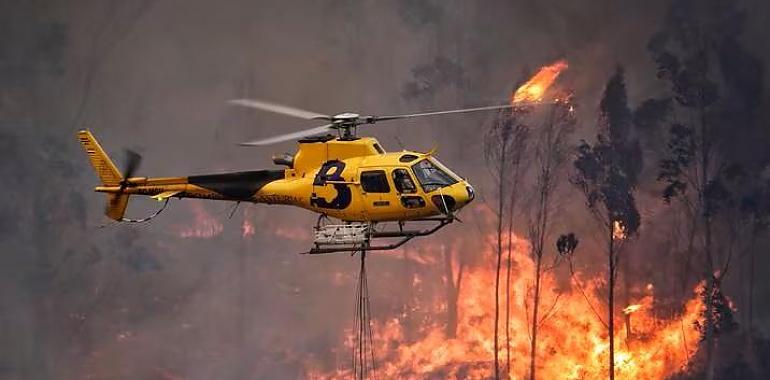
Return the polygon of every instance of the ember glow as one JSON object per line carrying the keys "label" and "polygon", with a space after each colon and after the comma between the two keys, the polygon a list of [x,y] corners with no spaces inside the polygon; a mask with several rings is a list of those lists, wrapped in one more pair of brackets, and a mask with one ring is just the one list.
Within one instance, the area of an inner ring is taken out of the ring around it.
{"label": "ember glow", "polygon": [[254,226],[252,222],[249,220],[244,218],[241,228],[242,236],[244,238],[254,235],[256,231]]}
{"label": "ember glow", "polygon": [[[438,315],[432,320],[424,321],[416,330],[407,328],[401,317],[373,321],[373,340],[377,379],[444,379],[448,378],[485,379],[493,377],[494,253],[490,248],[484,248],[484,263],[469,270],[463,280],[458,302],[458,328],[456,338],[450,339],[445,336],[444,316]],[[580,273],[576,275],[588,299],[577,288],[574,282],[566,286],[558,282],[554,272],[545,272],[543,279],[542,302],[547,316],[540,329],[537,363],[539,379],[596,379],[608,377],[608,349],[607,328],[597,315],[606,320],[607,311],[603,297],[603,281],[601,276],[593,278]],[[654,380],[663,379],[683,369],[694,353],[699,337],[694,323],[703,307],[694,291],[692,298],[684,304],[681,314],[672,319],[656,316],[653,295],[647,295],[628,308],[633,308],[633,335],[629,337],[618,327],[616,337],[616,379],[631,379]],[[511,366],[509,379],[525,379],[528,375],[530,339],[528,333],[531,302],[528,298],[533,282],[533,264],[525,244],[517,244],[512,282],[510,334]],[[337,371],[324,371],[315,366],[305,372],[309,379],[347,379],[355,377],[348,367],[353,334],[349,331],[335,350],[337,356],[348,359],[336,363]],[[632,322],[621,313],[616,313],[616,327]],[[501,358],[505,357],[505,333],[500,333]],[[441,247],[431,247],[430,251],[438,255]],[[492,244],[479,244],[486,247]]]}
{"label": "ember glow", "polygon": [[516,90],[511,99],[512,103],[525,102],[537,102],[542,101],[547,90],[562,72],[568,68],[567,62],[563,60],[559,60],[549,65],[541,67],[538,72],[525,83]]}
{"label": "ember glow", "polygon": [[222,233],[224,227],[222,222],[208,213],[198,201],[190,204],[194,215],[194,218],[190,220],[189,224],[179,229],[178,236],[184,238],[202,238],[207,239],[212,238]]}
{"label": "ember glow", "polygon": [[626,233],[625,228],[621,222],[617,220],[613,222],[613,239],[616,240],[624,240],[626,237]]}
{"label": "ember glow", "polygon": [[256,229],[249,209],[245,209],[243,212],[243,220],[241,226],[241,235],[244,240],[255,235]]}

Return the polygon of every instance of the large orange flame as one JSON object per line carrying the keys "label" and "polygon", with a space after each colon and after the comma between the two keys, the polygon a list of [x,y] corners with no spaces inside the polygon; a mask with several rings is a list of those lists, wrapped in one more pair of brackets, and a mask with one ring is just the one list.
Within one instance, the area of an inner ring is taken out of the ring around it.
{"label": "large orange flame", "polygon": [[547,90],[562,72],[568,68],[568,63],[562,59],[549,65],[541,67],[538,72],[516,90],[511,99],[512,103],[525,102],[537,102],[542,101]]}
{"label": "large orange flame", "polygon": [[[493,348],[495,259],[494,236],[490,234],[478,244],[486,260],[484,264],[468,271],[463,280],[458,301],[458,328],[456,338],[446,338],[444,327],[445,317],[440,314],[418,327],[418,339],[407,337],[415,335],[402,324],[401,316],[373,322],[373,341],[377,379],[411,379],[440,378],[487,379],[493,377]],[[547,315],[540,326],[537,355],[538,379],[594,379],[607,378],[608,366],[607,310],[600,289],[605,284],[602,275],[592,278],[578,272],[570,287],[558,283],[553,271],[543,273],[542,284],[541,315]],[[616,332],[615,341],[616,380],[661,380],[683,369],[694,354],[699,336],[694,324],[703,306],[695,293],[684,305],[681,315],[671,318],[655,315],[652,285],[643,286],[648,292],[635,301],[640,307],[628,307],[633,310],[633,335],[623,334],[624,323],[631,324],[630,319],[619,310],[615,313]],[[507,344],[511,351],[510,379],[527,379],[529,368],[530,326],[534,264],[526,246],[520,240],[515,247],[512,281],[510,333],[511,341]],[[354,377],[347,361],[339,361],[336,371],[328,372],[316,365],[305,373],[309,379],[346,379]],[[354,333],[348,330],[343,346],[336,349],[338,356],[349,357]],[[504,323],[501,319],[500,352],[501,363],[505,365],[505,342]],[[430,247],[429,251],[439,255],[440,247]]]}

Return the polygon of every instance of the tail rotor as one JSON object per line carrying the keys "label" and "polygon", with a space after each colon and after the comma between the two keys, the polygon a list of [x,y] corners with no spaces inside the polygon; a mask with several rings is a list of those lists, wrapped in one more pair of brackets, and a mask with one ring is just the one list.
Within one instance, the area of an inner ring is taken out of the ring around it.
{"label": "tail rotor", "polygon": [[118,194],[121,194],[129,184],[128,179],[132,177],[141,164],[142,160],[142,156],[136,152],[126,148],[125,153],[124,170],[120,184],[120,189]]}
{"label": "tail rotor", "polygon": [[132,150],[126,149],[125,153],[124,170],[119,185],[119,189],[116,193],[108,195],[108,200],[105,211],[105,214],[111,218],[118,221],[123,220],[123,216],[128,202],[129,194],[125,194],[125,190],[130,184],[129,179],[132,178],[141,163],[142,159],[141,155]]}

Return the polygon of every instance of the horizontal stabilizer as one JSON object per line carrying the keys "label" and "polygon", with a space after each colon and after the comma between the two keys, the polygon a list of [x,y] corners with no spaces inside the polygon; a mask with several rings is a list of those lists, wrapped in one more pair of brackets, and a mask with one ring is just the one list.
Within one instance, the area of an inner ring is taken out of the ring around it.
{"label": "horizontal stabilizer", "polygon": [[152,198],[158,200],[158,201],[162,201],[174,196],[182,192],[181,190],[173,190],[171,191],[166,191],[156,195],[152,196]]}

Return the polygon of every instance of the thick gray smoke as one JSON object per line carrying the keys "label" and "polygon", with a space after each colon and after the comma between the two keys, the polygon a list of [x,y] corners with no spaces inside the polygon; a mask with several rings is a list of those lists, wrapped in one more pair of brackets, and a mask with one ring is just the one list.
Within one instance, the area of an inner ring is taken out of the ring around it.
{"label": "thick gray smoke", "polygon": [[[325,113],[346,112],[385,114],[504,103],[515,84],[538,67],[564,57],[571,66],[560,81],[576,91],[581,122],[577,137],[593,137],[598,99],[615,65],[625,65],[631,101],[635,104],[661,90],[645,45],[664,17],[668,1],[626,2],[611,1],[341,1],[158,1],[80,0],[7,2],[0,3],[0,269],[0,379],[199,379],[298,378],[308,361],[329,367],[350,357],[340,343],[354,316],[353,291],[357,262],[346,255],[311,257],[295,254],[307,248],[315,216],[300,210],[243,204],[230,220],[231,205],[193,200],[172,201],[167,211],[147,225],[104,226],[104,197],[91,191],[97,180],[75,138],[75,131],[87,126],[120,165],[124,147],[140,151],[145,159],[138,175],[167,176],[270,167],[271,154],[295,149],[292,143],[266,148],[239,148],[234,143],[311,126],[292,119],[226,106],[228,98],[257,97]],[[376,125],[361,132],[374,134],[388,150],[427,150],[437,146],[439,159],[480,187],[482,199],[491,181],[484,166],[481,135],[494,115],[463,115]],[[423,271],[430,291],[440,292],[440,269],[405,263],[399,253],[376,255],[369,261],[374,316],[401,314],[412,294],[408,271]],[[770,52],[766,35],[768,5],[754,0],[746,43],[756,52]],[[222,224],[222,231],[210,239],[181,238],[201,213]],[[433,242],[458,234],[477,234],[479,229],[468,223],[444,229]],[[139,218],[158,207],[153,201],[132,200],[128,214]],[[566,206],[574,219],[585,218],[582,202]],[[244,219],[253,224],[254,235],[242,239]],[[580,229],[565,221],[558,229]],[[758,310],[766,320],[770,310]]]}

